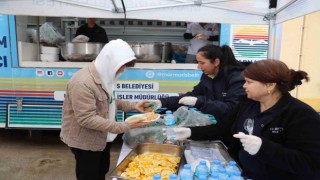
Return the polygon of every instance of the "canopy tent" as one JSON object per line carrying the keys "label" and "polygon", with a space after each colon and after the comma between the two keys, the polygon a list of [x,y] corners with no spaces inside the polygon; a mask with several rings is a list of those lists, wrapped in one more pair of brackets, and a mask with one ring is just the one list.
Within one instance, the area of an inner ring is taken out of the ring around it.
{"label": "canopy tent", "polygon": [[232,24],[269,25],[269,57],[273,56],[273,25],[279,23],[320,10],[320,0],[270,0],[270,2],[266,0],[151,0],[111,0],[99,1],[77,0],[0,0],[0,14],[40,16],[78,17],[116,18],[120,18],[137,19],[172,21],[207,22],[224,23]]}
{"label": "canopy tent", "polygon": [[[267,0],[151,0],[123,0],[126,11],[126,17],[130,19],[145,19],[171,21],[179,21],[210,22],[236,24],[248,24],[252,25],[265,24],[269,24],[266,18],[270,12],[269,7],[271,3]],[[121,0],[90,1],[78,0],[0,0],[0,14],[20,15],[43,16],[76,17],[88,17],[111,18],[124,18],[124,11]],[[310,13],[320,10],[320,0],[278,0],[275,10],[277,17],[275,23],[279,23]],[[276,2],[275,0],[271,0],[271,2]]]}

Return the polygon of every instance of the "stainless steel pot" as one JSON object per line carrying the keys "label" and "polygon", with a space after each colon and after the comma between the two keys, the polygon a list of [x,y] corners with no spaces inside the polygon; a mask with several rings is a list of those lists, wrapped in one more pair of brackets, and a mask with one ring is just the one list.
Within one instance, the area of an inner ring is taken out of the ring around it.
{"label": "stainless steel pot", "polygon": [[137,62],[149,62],[153,63],[160,62],[161,60],[162,48],[162,44],[160,43],[151,43],[133,42],[129,43],[129,44],[134,52],[137,59]]}
{"label": "stainless steel pot", "polygon": [[64,59],[70,61],[74,61],[78,62],[80,61],[85,62],[89,62],[94,60],[100,52],[104,45],[103,43],[78,43],[66,42],[68,43],[64,43],[60,44],[61,48],[61,54]]}

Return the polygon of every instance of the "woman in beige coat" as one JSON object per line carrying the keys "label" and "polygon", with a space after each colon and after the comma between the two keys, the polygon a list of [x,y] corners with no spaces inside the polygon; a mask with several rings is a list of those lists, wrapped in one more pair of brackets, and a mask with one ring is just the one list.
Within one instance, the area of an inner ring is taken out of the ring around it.
{"label": "woman in beige coat", "polygon": [[63,112],[61,132],[60,136],[62,141],[70,147],[72,152],[75,156],[76,162],[76,175],[78,180],[105,180],[105,174],[109,171],[110,155],[110,149],[111,143],[117,134],[122,133],[131,129],[150,124],[142,119],[138,121],[130,122],[116,122],[116,110],[120,109],[126,112],[132,110],[136,110],[141,112],[145,112],[143,101],[138,103],[118,100],[114,98],[114,90],[116,82],[116,78],[128,67],[134,67],[135,59],[134,53],[129,45],[121,39],[111,41],[103,47],[96,60],[86,67],[78,71],[70,80],[67,86],[65,100],[63,106]]}

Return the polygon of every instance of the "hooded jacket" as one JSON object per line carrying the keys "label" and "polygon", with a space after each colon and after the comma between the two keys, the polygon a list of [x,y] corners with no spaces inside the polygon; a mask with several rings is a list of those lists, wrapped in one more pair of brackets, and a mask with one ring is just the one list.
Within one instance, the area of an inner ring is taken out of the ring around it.
{"label": "hooded jacket", "polygon": [[116,81],[116,73],[121,66],[135,59],[134,53],[127,43],[118,39],[119,40],[114,40],[104,46],[94,62],[93,62],[88,66],[78,71],[69,81],[67,86],[65,100],[63,106],[62,124],[60,136],[62,141],[70,147],[86,150],[97,151],[101,151],[105,148],[108,132],[119,134],[130,129],[125,122],[115,122],[116,108],[120,109],[126,112],[133,110],[136,103],[127,101],[115,100],[114,93],[113,94]]}

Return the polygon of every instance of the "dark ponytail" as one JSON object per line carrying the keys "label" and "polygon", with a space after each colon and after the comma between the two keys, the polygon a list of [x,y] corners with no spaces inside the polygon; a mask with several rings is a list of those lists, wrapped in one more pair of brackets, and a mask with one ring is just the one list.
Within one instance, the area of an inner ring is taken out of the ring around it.
{"label": "dark ponytail", "polygon": [[234,54],[230,46],[226,45],[223,45],[221,48],[223,53],[222,58],[223,59],[221,63],[221,69],[222,67],[225,71],[229,71],[228,70],[233,68],[238,67],[244,68],[244,65],[236,59]]}
{"label": "dark ponytail", "polygon": [[296,71],[292,69],[291,69],[289,73],[290,80],[287,84],[288,88],[288,91],[292,90],[297,86],[302,84],[302,80],[305,79],[308,83],[309,79],[308,74],[306,72],[302,71]]}

